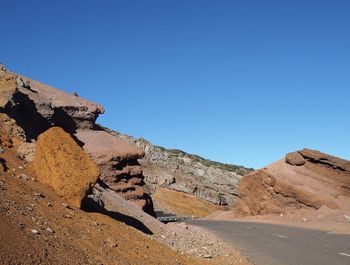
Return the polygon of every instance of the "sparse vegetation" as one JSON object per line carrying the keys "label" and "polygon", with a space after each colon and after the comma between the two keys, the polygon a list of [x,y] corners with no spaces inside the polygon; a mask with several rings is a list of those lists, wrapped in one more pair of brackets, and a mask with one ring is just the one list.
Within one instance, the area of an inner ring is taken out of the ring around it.
{"label": "sparse vegetation", "polygon": [[[237,174],[242,176],[254,170],[253,168],[248,168],[238,165],[237,165],[222,163],[210,160],[197,155],[191,154],[189,154],[181,150],[175,149],[167,149],[163,147],[157,146],[160,150],[164,152],[168,152],[170,157],[177,158],[182,157],[186,157],[190,158],[193,162],[197,162],[202,164],[202,165],[228,171],[230,172],[234,172]],[[178,159],[178,161],[183,161],[182,159]]]}
{"label": "sparse vegetation", "polygon": [[[243,176],[248,173],[255,170],[252,168],[247,168],[243,166],[231,164],[216,162],[218,161],[213,161],[194,154],[190,154],[178,149],[168,149],[164,147],[160,146],[154,146],[157,148],[161,151],[164,152],[168,153],[170,158],[174,158],[178,161],[180,165],[184,165],[184,162],[182,158],[185,157],[190,158],[193,162],[198,163],[199,163],[205,166],[214,168],[224,170],[231,172],[233,172],[241,176]],[[100,125],[96,125],[99,127],[110,132],[112,132],[119,135],[120,133],[111,130]],[[148,141],[142,138],[137,138],[139,139],[131,138],[135,141],[149,143]]]}

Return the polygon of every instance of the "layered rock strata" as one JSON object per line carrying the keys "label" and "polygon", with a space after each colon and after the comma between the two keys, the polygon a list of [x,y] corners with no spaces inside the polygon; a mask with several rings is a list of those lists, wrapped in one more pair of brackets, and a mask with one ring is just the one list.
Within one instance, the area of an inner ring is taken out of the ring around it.
{"label": "layered rock strata", "polygon": [[97,118],[99,114],[104,113],[104,108],[100,105],[81,98],[74,94],[70,94],[40,83],[31,79],[7,71],[3,65],[0,69],[0,84],[1,88],[0,97],[0,110],[16,120],[16,121],[25,131],[28,138],[32,139],[36,139],[40,133],[45,131],[52,126],[58,126],[64,128],[68,133],[73,133],[78,129],[93,129]]}
{"label": "layered rock strata", "polygon": [[146,194],[143,187],[144,183],[144,178],[141,165],[138,163],[138,159],[143,158],[144,152],[135,145],[127,143],[105,131],[79,131],[74,135],[83,143],[83,147],[98,164],[101,172],[100,178],[109,188],[117,193],[126,200],[130,200],[141,206],[148,213],[153,214],[153,206],[151,198]]}
{"label": "layered rock strata", "polygon": [[241,181],[239,188],[239,198],[235,212],[236,216],[276,214],[294,213],[302,209],[305,210],[328,212],[336,211],[344,213],[350,209],[349,205],[350,191],[350,161],[338,158],[315,150],[304,149],[296,152],[287,154],[285,159],[276,162],[260,170],[255,171],[246,175]]}
{"label": "layered rock strata", "polygon": [[152,195],[158,188],[164,188],[181,192],[195,196],[211,204],[223,206],[234,206],[236,202],[238,191],[237,191],[240,179],[244,175],[253,170],[240,166],[220,163],[208,160],[198,156],[189,154],[179,150],[175,150],[167,149],[153,145],[149,142],[141,138],[137,139],[120,133],[111,131],[112,134],[117,136],[121,139],[130,143],[136,144],[139,148],[145,152],[145,157],[139,161],[143,167],[146,185]]}

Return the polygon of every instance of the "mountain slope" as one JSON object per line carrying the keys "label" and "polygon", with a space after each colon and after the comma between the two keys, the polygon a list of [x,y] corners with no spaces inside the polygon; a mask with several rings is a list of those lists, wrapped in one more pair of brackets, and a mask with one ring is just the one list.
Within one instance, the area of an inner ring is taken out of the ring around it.
{"label": "mountain slope", "polygon": [[[186,153],[180,150],[168,149],[153,145],[142,138],[137,139],[130,136],[113,131],[108,131],[126,141],[134,143],[145,152],[145,157],[139,160],[143,168],[143,172],[148,189],[152,195],[158,188],[171,190],[196,196],[197,199],[208,204],[212,204],[218,206],[226,206],[231,207],[235,205],[238,193],[237,190],[239,182],[243,175],[253,170],[251,169],[234,165],[221,163],[205,159],[199,156]],[[153,197],[156,210],[162,210],[167,211],[166,207],[160,207],[160,209],[156,207],[165,204]],[[214,211],[220,208],[215,208]]]}
{"label": "mountain slope", "polygon": [[[135,144],[127,143],[99,128],[94,124],[97,117],[104,109],[99,105],[10,72],[0,65],[0,237],[5,244],[0,244],[0,264],[173,264],[241,264],[241,258],[238,252],[211,233],[190,225],[180,224],[165,225],[142,210],[148,205],[153,209],[151,202],[143,188],[144,184],[141,166],[137,160],[145,154]],[[80,196],[71,200],[71,194]]]}

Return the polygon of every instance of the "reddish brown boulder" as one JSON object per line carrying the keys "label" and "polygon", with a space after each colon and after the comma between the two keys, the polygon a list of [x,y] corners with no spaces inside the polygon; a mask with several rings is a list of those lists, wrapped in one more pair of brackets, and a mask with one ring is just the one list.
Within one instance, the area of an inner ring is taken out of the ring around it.
{"label": "reddish brown boulder", "polygon": [[67,200],[71,204],[77,207],[81,207],[83,200],[92,187],[96,182],[99,176],[99,171],[96,164],[77,144],[68,133],[64,132],[64,130],[58,127],[53,127],[39,136],[33,161],[31,165],[35,173],[38,180],[52,188],[56,193]]}
{"label": "reddish brown boulder", "polygon": [[285,158],[286,163],[287,163],[294,166],[301,166],[305,164],[305,160],[303,156],[298,152],[291,152],[293,153],[288,153]]}

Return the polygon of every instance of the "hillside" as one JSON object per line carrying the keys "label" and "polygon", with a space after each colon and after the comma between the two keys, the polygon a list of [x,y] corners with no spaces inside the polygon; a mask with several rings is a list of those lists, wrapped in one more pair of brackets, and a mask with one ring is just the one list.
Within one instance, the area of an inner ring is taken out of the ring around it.
{"label": "hillside", "polygon": [[70,94],[6,70],[4,66],[0,65],[0,236],[4,243],[0,245],[0,264],[18,264],[141,264],[249,264],[237,251],[213,234],[198,227],[184,224],[163,224],[154,218],[153,203],[144,188],[142,165],[137,161],[146,155],[136,144],[126,142],[95,125],[98,115],[105,111],[101,105],[85,100],[74,94]]}
{"label": "hillside", "polygon": [[[246,174],[252,171],[253,169],[235,165],[221,163],[209,160],[196,155],[190,154],[180,150],[168,149],[154,145],[142,138],[138,139],[121,133],[109,130],[110,133],[130,143],[136,144],[145,154],[144,158],[140,159],[139,161],[143,168],[143,173],[145,177],[146,189],[152,194],[157,194],[161,193],[165,196],[152,196],[156,210],[161,210],[167,212],[183,213],[180,206],[177,207],[175,197],[178,198],[179,205],[184,203],[182,199],[185,196],[181,194],[194,195],[191,200],[197,200],[197,204],[207,205],[208,210],[207,214],[223,208],[225,206],[228,208],[235,206],[238,193],[237,191],[240,179]],[[196,214],[201,210],[194,207],[192,212],[187,210],[187,215],[203,216],[203,214]],[[172,195],[173,200],[171,205],[160,198]],[[179,208],[178,212],[175,208]]]}

